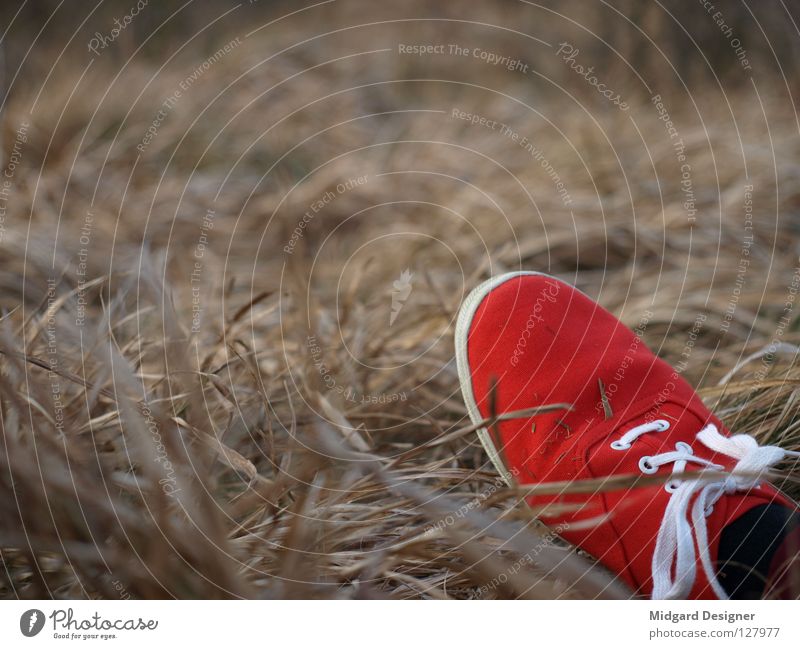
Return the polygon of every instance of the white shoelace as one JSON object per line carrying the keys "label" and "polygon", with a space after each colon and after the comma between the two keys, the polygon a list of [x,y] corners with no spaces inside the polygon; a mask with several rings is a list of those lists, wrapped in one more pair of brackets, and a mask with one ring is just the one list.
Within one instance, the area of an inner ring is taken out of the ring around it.
{"label": "white shoelace", "polygon": [[[671,495],[658,534],[652,564],[653,591],[651,599],[686,599],[695,583],[697,558],[695,550],[695,539],[703,570],[718,599],[728,599],[728,595],[719,583],[710,557],[706,519],[711,513],[716,502],[724,495],[757,487],[763,474],[787,456],[800,457],[800,453],[788,451],[776,446],[760,446],[752,436],[742,434],[729,437],[723,436],[713,424],[708,424],[695,437],[710,450],[738,460],[732,471],[720,480],[703,480],[701,471],[679,479],[673,478],[664,487]],[[694,455],[692,447],[684,442],[677,442],[675,450],[640,458],[639,467],[644,474],[655,474],[662,465],[673,464],[672,476],[684,474],[687,464],[692,463],[704,466],[705,470],[724,471],[724,467]],[[668,430],[670,424],[667,420],[660,419],[637,426],[610,443],[614,450],[627,450],[643,434]],[[691,507],[691,521],[688,516],[691,502],[696,493],[697,497]]]}

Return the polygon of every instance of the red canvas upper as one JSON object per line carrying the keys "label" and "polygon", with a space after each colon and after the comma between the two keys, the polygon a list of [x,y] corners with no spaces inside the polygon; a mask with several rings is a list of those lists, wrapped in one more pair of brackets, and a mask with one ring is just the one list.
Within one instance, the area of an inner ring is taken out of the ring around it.
{"label": "red canvas upper", "polygon": [[[520,484],[556,482],[624,475],[641,475],[640,457],[674,450],[677,441],[688,443],[696,455],[731,469],[737,462],[726,455],[715,454],[696,440],[696,435],[707,423],[714,423],[723,435],[729,435],[722,422],[709,412],[690,385],[669,365],[655,356],[636,335],[602,307],[573,287],[548,275],[515,275],[490,291],[478,305],[467,334],[467,355],[472,392],[481,416],[490,417],[489,388],[496,381],[496,413],[561,402],[572,404],[572,410],[546,413],[529,418],[503,421],[498,425],[504,463]],[[548,505],[540,518],[551,525],[560,524],[564,538],[588,552],[623,579],[640,595],[650,596],[652,589],[651,566],[658,531],[671,495],[663,484],[531,498],[533,507]],[[707,519],[711,560],[716,561],[720,533],[725,525],[755,505],[777,499],[789,503],[774,487],[764,483],[752,490],[722,496]],[[644,434],[627,450],[613,450],[609,444],[631,428],[660,418],[671,423],[669,430]],[[715,597],[699,565],[691,598]],[[612,414],[608,419],[603,405],[598,378],[603,382]],[[657,475],[668,475],[674,467],[670,464],[659,468]],[[702,468],[689,464],[686,472]]]}

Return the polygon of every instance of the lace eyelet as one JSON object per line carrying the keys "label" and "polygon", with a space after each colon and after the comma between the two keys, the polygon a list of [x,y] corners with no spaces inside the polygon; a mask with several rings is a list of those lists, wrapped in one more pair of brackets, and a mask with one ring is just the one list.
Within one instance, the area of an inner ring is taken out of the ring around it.
{"label": "lace eyelet", "polygon": [[610,443],[610,447],[615,450],[627,450],[631,448],[631,444],[624,444],[619,440],[615,440]]}
{"label": "lace eyelet", "polygon": [[670,422],[666,420],[662,419],[658,419],[660,420],[655,420],[655,422],[658,426],[658,430],[661,431],[666,431],[670,426]]}
{"label": "lace eyelet", "polygon": [[667,482],[664,487],[667,492],[669,493],[673,493],[677,491],[680,486],[680,482],[672,480],[668,482]]}
{"label": "lace eyelet", "polygon": [[639,467],[642,473],[650,475],[654,474],[658,471],[658,467],[654,466],[650,463],[650,456],[642,456],[639,461]]}

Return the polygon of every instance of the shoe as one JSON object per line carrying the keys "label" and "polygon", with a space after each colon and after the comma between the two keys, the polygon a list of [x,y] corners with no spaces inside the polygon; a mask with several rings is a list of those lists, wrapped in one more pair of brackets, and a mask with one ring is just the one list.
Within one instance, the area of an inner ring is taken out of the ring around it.
{"label": "shoe", "polygon": [[[639,595],[660,599],[727,599],[716,573],[720,534],[726,525],[754,507],[775,501],[796,510],[794,502],[763,480],[762,474],[792,453],[774,446],[760,447],[750,435],[732,435],[708,409],[679,372],[653,354],[634,333],[582,292],[557,278],[534,272],[514,272],[495,277],[478,286],[464,301],[457,320],[455,343],[459,380],[469,415],[475,425],[496,415],[554,403],[570,403],[572,408],[503,420],[477,433],[492,463],[509,484],[564,483],[563,491],[552,495],[533,495],[528,499],[540,519],[619,576]],[[567,487],[580,480],[595,480],[594,487],[579,493]],[[639,333],[648,325],[643,317]]]}

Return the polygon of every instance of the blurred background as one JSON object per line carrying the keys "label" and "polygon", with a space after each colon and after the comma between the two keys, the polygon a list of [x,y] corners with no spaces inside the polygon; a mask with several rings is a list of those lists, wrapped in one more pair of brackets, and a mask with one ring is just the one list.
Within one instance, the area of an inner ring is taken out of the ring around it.
{"label": "blurred background", "polygon": [[474,435],[459,394],[452,344],[454,317],[466,292],[490,275],[516,269],[545,270],[575,284],[621,318],[684,375],[731,428],[797,449],[797,371],[800,199],[797,4],[780,2],[491,1],[449,3],[330,0],[314,3],[114,0],[96,3],[9,0],[2,15],[0,237],[0,592],[5,597],[293,597],[362,598],[629,597],[629,593],[540,526],[518,492],[500,485]]}

